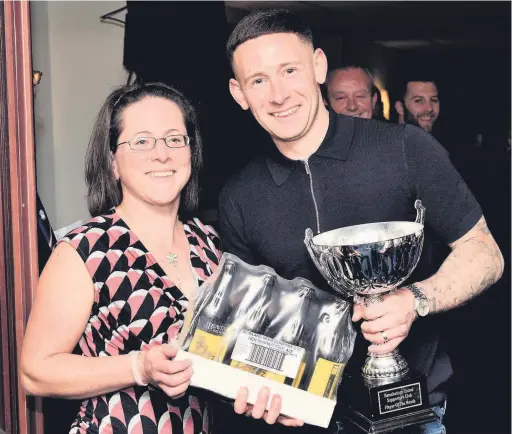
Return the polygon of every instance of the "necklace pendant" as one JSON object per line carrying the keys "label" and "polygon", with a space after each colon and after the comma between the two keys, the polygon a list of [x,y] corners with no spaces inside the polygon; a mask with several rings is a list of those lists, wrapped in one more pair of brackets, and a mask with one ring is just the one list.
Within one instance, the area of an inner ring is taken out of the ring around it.
{"label": "necklace pendant", "polygon": [[178,263],[178,254],[176,253],[169,253],[166,257],[167,260],[170,264],[175,265]]}

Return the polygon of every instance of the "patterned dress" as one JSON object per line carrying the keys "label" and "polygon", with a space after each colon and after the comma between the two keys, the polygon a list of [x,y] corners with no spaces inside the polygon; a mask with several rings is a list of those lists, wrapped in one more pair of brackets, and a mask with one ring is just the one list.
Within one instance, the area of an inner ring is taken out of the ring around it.
{"label": "patterned dress", "polygon": [[[165,274],[162,268],[117,213],[112,213],[94,218],[82,226],[74,230],[61,240],[73,246],[82,258],[94,284],[95,293],[92,311],[84,332],[79,341],[75,352],[86,357],[105,357],[126,354],[136,350],[144,351],[167,342],[178,335],[183,324],[183,315],[187,308],[188,300]],[[147,387],[136,386],[84,400],[76,419],[71,428],[70,434],[172,434],[210,433],[210,415],[205,399],[200,396],[206,393],[195,389],[178,400],[171,399],[161,390],[151,385]],[[197,218],[183,225],[190,245],[190,259],[199,284],[214,272],[220,258],[218,235],[210,226],[203,225]]]}

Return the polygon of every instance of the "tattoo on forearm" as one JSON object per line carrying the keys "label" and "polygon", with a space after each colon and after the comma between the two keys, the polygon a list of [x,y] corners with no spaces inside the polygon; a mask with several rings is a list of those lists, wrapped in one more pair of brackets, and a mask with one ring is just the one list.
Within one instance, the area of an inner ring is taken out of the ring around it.
{"label": "tattoo on forearm", "polygon": [[477,224],[475,227],[483,232],[484,234],[488,235],[492,234],[491,233],[486,223],[485,220],[481,219]]}
{"label": "tattoo on forearm", "polygon": [[450,309],[467,302],[496,282],[501,276],[503,272],[503,258],[500,251],[491,234],[483,217],[472,231],[471,235],[457,246],[448,257],[435,275],[423,282],[429,299],[431,311],[436,312]]}
{"label": "tattoo on forearm", "polygon": [[429,305],[430,311],[431,312],[437,312],[437,301],[435,297],[429,297],[429,301],[430,307]]}

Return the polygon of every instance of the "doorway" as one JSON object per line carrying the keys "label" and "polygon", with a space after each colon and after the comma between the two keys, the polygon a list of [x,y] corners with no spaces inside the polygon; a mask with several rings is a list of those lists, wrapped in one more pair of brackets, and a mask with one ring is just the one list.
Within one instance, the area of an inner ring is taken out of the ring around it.
{"label": "doorway", "polygon": [[35,185],[32,92],[32,80],[29,7],[29,2],[4,1],[0,10],[0,289],[0,363],[3,375],[0,379],[0,432],[26,434],[42,434],[41,400],[28,397],[23,391],[18,374],[18,366],[25,326],[38,274],[37,255]]}

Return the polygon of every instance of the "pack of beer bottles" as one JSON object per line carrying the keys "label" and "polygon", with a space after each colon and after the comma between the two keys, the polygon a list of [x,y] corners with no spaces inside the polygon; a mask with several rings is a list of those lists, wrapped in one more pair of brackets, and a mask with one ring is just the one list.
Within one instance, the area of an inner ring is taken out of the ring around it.
{"label": "pack of beer bottles", "polygon": [[189,352],[214,361],[329,399],[336,400],[336,392],[342,378],[343,370],[352,353],[356,334],[351,322],[351,304],[337,296],[317,288],[308,280],[299,278],[288,280],[281,277],[272,269],[263,265],[253,266],[228,253],[224,253],[216,273],[202,285],[188,329],[184,332],[183,349]]}

